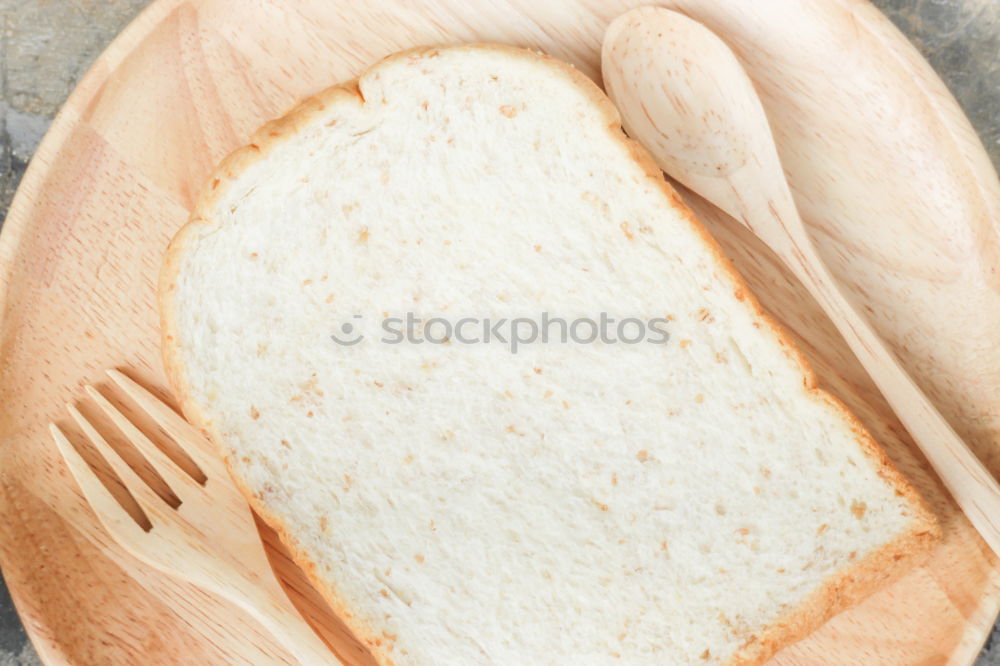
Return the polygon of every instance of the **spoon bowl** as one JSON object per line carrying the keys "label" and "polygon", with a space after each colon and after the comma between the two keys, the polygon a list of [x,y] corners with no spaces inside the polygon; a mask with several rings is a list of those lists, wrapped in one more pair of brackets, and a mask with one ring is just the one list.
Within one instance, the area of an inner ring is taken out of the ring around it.
{"label": "spoon bowl", "polygon": [[[750,149],[746,142],[756,136],[755,130],[767,119],[747,77],[736,76],[724,83],[737,89],[723,87],[714,73],[721,71],[739,71],[739,64],[731,50],[712,36],[705,26],[682,15],[669,22],[654,20],[659,12],[651,7],[643,7],[620,18],[611,25],[605,37],[603,58],[609,95],[614,99],[637,99],[641,113],[626,115],[623,119],[628,133],[651,138],[668,171],[700,183],[729,175],[747,166]],[[676,69],[657,57],[664,42],[705,44],[710,49],[682,57]],[[732,109],[732,117],[725,117],[713,111],[694,117],[702,109]],[[690,85],[674,85],[674,80],[684,76]],[[607,75],[613,67],[615,76]]]}

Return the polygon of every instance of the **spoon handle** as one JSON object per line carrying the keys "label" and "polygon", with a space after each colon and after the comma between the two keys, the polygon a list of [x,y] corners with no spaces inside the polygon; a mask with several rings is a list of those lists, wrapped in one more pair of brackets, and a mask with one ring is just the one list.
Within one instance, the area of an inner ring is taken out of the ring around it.
{"label": "spoon handle", "polygon": [[994,553],[1000,555],[1000,485],[939,412],[902,366],[877,333],[852,304],[840,288],[811,241],[803,232],[792,235],[782,250],[783,258],[828,314],[967,517]]}

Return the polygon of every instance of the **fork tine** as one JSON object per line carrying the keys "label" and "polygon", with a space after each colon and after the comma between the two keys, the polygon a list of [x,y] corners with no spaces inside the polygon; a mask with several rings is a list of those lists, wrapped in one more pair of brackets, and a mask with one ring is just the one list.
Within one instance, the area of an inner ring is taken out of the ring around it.
{"label": "fork tine", "polygon": [[143,527],[138,523],[134,519],[103,484],[91,468],[61,430],[52,422],[49,427],[54,440],[84,496],[100,520],[113,535],[120,530],[133,531],[136,536],[144,532]]}
{"label": "fork tine", "polygon": [[136,426],[126,417],[106,398],[91,385],[86,385],[84,389],[88,396],[96,402],[101,409],[121,431],[135,448],[140,452],[183,502],[185,491],[196,488],[200,489],[200,484],[171,459]]}
{"label": "fork tine", "polygon": [[155,515],[161,515],[164,509],[171,509],[164,499],[159,496],[128,464],[76,407],[68,403],[67,408],[70,414],[112,469],[152,523]]}
{"label": "fork tine", "polygon": [[218,459],[210,453],[212,446],[200,432],[159,398],[123,373],[115,369],[109,369],[105,372],[113,382],[146,412],[151,416],[154,420],[195,462],[204,474],[219,463]]}

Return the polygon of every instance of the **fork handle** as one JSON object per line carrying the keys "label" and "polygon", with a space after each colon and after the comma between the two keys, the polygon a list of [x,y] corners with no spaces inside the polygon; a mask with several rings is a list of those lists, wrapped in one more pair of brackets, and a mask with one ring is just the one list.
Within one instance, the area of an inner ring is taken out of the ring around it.
{"label": "fork handle", "polygon": [[333,651],[320,637],[292,604],[277,579],[273,577],[269,580],[252,580],[241,576],[240,584],[221,584],[218,592],[242,608],[258,621],[304,666],[331,664],[344,666]]}
{"label": "fork handle", "polygon": [[968,519],[995,554],[1000,555],[1000,485],[935,407],[869,323],[857,310],[843,292],[800,223],[796,227],[783,225],[789,232],[787,242],[771,245],[817,300],[838,329]]}

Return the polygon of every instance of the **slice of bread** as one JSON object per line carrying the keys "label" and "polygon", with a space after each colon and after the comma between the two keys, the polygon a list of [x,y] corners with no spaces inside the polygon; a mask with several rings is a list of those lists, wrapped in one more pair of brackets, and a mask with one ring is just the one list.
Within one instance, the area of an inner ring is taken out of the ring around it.
{"label": "slice of bread", "polygon": [[[914,564],[937,537],[935,520],[850,413],[820,388],[797,351],[757,304],[712,239],[686,209],[641,148],[622,134],[616,110],[596,86],[571,67],[550,58],[503,46],[477,45],[405,52],[376,64],[356,81],[325,91],[264,128],[217,168],[190,222],[171,243],[161,281],[163,347],[168,374],[188,417],[211,434],[254,507],[277,529],[325,596],[382,664],[756,664]],[[607,342],[496,343],[388,344],[378,321],[407,314],[451,318],[618,317],[664,320],[667,344]]]}

